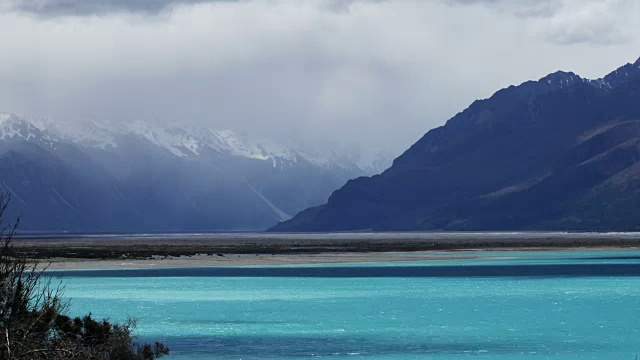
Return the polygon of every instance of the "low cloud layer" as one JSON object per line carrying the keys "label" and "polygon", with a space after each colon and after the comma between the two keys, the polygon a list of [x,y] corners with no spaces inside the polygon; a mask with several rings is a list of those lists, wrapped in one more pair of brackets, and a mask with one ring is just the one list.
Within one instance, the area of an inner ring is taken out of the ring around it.
{"label": "low cloud layer", "polygon": [[14,0],[0,10],[0,110],[65,118],[91,116],[103,119],[140,119],[148,121],[203,124],[318,146],[339,146],[402,151],[429,129],[439,125],[478,98],[487,97],[500,88],[543,76],[558,69],[572,71],[587,77],[597,77],[640,56],[639,5],[633,1],[547,0],[524,2],[501,0],[361,0],[279,0],[275,1],[175,0]]}

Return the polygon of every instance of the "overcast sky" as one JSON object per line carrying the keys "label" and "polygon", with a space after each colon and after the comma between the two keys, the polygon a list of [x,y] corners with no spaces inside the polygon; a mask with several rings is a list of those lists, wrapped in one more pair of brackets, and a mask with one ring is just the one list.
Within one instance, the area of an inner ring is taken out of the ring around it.
{"label": "overcast sky", "polygon": [[0,111],[66,118],[93,116],[102,119],[128,119],[210,125],[215,128],[230,128],[253,134],[314,144],[334,143],[386,149],[399,154],[432,127],[437,127],[478,98],[486,98],[500,88],[538,78],[557,70],[573,71],[584,77],[597,78],[640,55],[640,5],[638,1],[594,0],[368,0],[264,0],[260,1],[154,0],[0,0]]}

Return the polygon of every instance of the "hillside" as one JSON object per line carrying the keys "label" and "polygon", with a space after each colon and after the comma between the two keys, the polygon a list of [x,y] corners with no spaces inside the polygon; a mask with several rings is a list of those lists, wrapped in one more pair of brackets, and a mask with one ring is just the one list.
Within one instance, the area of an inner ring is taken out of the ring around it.
{"label": "hillside", "polygon": [[378,176],[356,178],[333,193],[326,204],[302,211],[292,219],[273,227],[271,231],[426,230],[522,230],[549,229],[572,230],[639,230],[640,223],[640,60],[632,64],[628,64],[597,80],[584,79],[573,73],[557,72],[538,80],[500,90],[488,99],[476,101],[441,127],[431,130],[393,162],[393,166]]}
{"label": "hillside", "polygon": [[11,216],[23,215],[22,229],[39,231],[114,232],[202,231],[213,230],[263,230],[307,207],[323,203],[332,191],[348,179],[371,171],[339,157],[311,155],[270,141],[255,140],[232,131],[182,126],[153,126],[139,122],[119,123],[115,121],[101,122],[92,119],[71,123],[0,113],[0,191],[12,194]]}

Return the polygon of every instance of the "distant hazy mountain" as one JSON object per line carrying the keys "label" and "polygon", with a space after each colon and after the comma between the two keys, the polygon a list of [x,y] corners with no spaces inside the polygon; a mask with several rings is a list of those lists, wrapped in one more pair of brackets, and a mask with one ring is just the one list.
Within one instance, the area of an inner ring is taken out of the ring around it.
{"label": "distant hazy mountain", "polygon": [[538,80],[500,90],[488,99],[476,101],[441,127],[433,129],[393,162],[393,166],[380,175],[354,179],[333,193],[327,204],[305,210],[293,218],[273,228],[278,231],[322,231],[370,229],[379,230],[486,230],[523,229],[640,230],[640,60],[633,64],[627,64],[599,80],[584,79],[573,73],[557,72]]}
{"label": "distant hazy mountain", "polygon": [[44,119],[30,119],[12,114],[0,114],[0,191],[12,193],[11,215],[23,214],[23,229],[62,231],[192,231],[215,230],[255,230],[264,229],[286,219],[302,209],[325,202],[332,190],[344,184],[347,179],[375,170],[348,161],[334,155],[326,156],[311,155],[267,141],[255,141],[228,130],[218,131],[212,129],[174,126],[154,127],[135,122],[118,125],[90,120],[71,124],[57,123]]}

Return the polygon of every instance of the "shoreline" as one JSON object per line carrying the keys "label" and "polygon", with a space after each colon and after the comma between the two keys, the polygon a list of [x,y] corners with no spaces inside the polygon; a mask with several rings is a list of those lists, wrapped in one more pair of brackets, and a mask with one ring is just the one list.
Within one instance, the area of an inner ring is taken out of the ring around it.
{"label": "shoreline", "polygon": [[[417,256],[402,256],[402,253],[321,253],[316,254],[228,254],[223,256],[199,254],[198,255],[145,259],[126,259],[122,260],[110,259],[106,260],[92,259],[57,258],[45,260],[50,262],[47,270],[100,270],[123,269],[150,269],[220,267],[273,266],[338,264],[359,263],[396,262],[427,260],[431,259]],[[471,257],[457,257],[453,256],[444,257],[440,260],[467,259]],[[427,256],[426,252],[418,253]]]}
{"label": "shoreline", "polygon": [[173,257],[153,257],[149,259],[99,259],[77,258],[53,258],[42,260],[39,265],[49,271],[83,270],[150,269],[174,269],[220,267],[270,267],[304,265],[363,264],[417,262],[435,262],[457,260],[467,261],[476,260],[493,260],[497,258],[483,255],[487,253],[504,253],[504,258],[510,257],[509,253],[528,252],[548,252],[611,251],[621,250],[638,251],[640,247],[571,247],[569,248],[511,248],[421,251],[411,252],[358,252],[336,253],[290,254],[242,254],[212,255],[202,254]]}
{"label": "shoreline", "polygon": [[421,260],[428,261],[482,258],[482,253],[489,251],[560,251],[634,249],[640,248],[640,233],[512,233],[338,233],[282,234],[259,233],[181,234],[146,236],[85,236],[55,237],[37,236],[19,237],[14,240],[14,248],[19,254],[46,264],[50,263],[49,270],[143,268],[231,266],[258,266],[347,263],[411,261]]}

